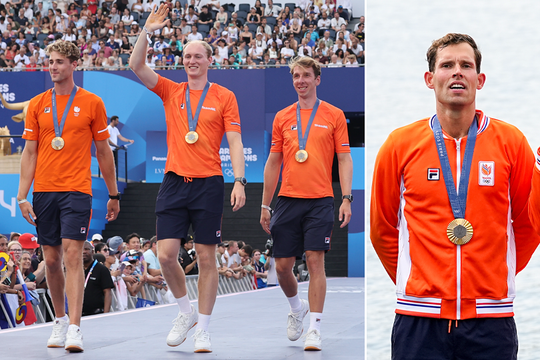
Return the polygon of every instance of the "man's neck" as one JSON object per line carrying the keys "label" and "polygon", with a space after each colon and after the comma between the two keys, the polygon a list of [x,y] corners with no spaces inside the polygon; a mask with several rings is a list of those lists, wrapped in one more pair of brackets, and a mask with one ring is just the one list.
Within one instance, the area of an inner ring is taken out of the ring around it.
{"label": "man's neck", "polygon": [[207,78],[207,73],[203,75],[195,78],[196,77],[189,77],[188,75],[188,83],[190,90],[203,90],[205,86],[208,81]]}
{"label": "man's neck", "polygon": [[54,85],[55,93],[58,95],[69,95],[73,89],[75,85],[72,76],[71,78],[63,80],[62,82],[55,82]]}
{"label": "man's neck", "polygon": [[312,109],[315,105],[317,98],[317,97],[316,93],[315,93],[306,98],[299,97],[299,102],[301,110],[302,109]]}
{"label": "man's neck", "polygon": [[471,125],[475,117],[475,108],[474,104],[467,109],[443,109],[439,106],[437,106],[437,115],[442,129],[450,136],[455,139],[460,139],[466,136]]}
{"label": "man's neck", "polygon": [[85,269],[90,267],[91,263],[92,265],[93,260],[89,260],[88,262],[84,261],[83,264],[83,265]]}

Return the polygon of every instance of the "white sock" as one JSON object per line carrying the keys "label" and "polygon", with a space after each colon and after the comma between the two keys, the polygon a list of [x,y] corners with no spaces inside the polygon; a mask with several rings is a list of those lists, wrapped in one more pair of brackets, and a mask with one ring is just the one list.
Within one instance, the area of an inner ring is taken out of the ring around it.
{"label": "white sock", "polygon": [[78,326],[74,324],[70,324],[68,328],[68,332],[69,330],[73,330],[78,331],[80,329],[79,326]]}
{"label": "white sock", "polygon": [[176,298],[176,300],[179,306],[180,310],[180,312],[185,313],[191,313],[192,311],[192,309],[188,295],[186,293],[186,295],[180,298]]}
{"label": "white sock", "polygon": [[56,317],[56,320],[68,321],[69,319],[67,315],[68,314],[64,315],[63,317]]}
{"label": "white sock", "polygon": [[300,299],[298,294],[294,295],[296,296],[291,297],[287,297],[287,299],[289,302],[291,310],[293,313],[297,313],[301,311],[302,307],[302,303]]}
{"label": "white sock", "polygon": [[311,312],[310,315],[310,325],[308,331],[308,332],[313,329],[315,329],[320,332],[320,328],[322,317],[322,313],[317,313]]}
{"label": "white sock", "polygon": [[205,331],[208,331],[211,315],[207,315],[199,313],[198,316],[198,321],[196,329],[197,330],[201,329]]}

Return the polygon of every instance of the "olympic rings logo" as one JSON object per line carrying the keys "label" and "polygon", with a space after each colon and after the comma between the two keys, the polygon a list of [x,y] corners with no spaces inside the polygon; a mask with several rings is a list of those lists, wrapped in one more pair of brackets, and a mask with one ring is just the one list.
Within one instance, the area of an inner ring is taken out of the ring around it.
{"label": "olympic rings logo", "polygon": [[232,169],[227,169],[224,171],[226,175],[230,177],[234,176],[234,173]]}

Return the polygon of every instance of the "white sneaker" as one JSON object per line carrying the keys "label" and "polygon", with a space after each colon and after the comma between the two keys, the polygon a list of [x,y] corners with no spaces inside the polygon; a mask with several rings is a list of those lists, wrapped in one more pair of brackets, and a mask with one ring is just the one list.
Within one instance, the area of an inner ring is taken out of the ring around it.
{"label": "white sneaker", "polygon": [[185,340],[187,336],[188,331],[196,325],[198,321],[198,314],[192,304],[191,306],[192,311],[191,314],[186,314],[179,312],[178,316],[173,321],[174,326],[169,333],[166,341],[168,345],[173,347],[182,344]]}
{"label": "white sneaker", "polygon": [[64,348],[66,338],[66,334],[68,330],[69,322],[69,317],[66,321],[59,319],[55,319],[53,325],[53,330],[51,335],[47,342],[47,348]]}
{"label": "white sneaker", "polygon": [[309,331],[308,332],[305,339],[304,350],[306,351],[320,351],[322,342],[320,333],[317,329],[313,329]]}
{"label": "white sneaker", "polygon": [[309,304],[307,300],[301,299],[302,305],[301,311],[297,313],[289,312],[288,316],[287,327],[287,336],[290,341],[295,341],[299,339],[303,332],[303,321],[305,317],[309,311]]}
{"label": "white sneaker", "polygon": [[71,327],[66,334],[65,349],[70,352],[81,352],[84,350],[83,347],[83,338],[81,330],[77,327],[78,328]]}
{"label": "white sneaker", "polygon": [[198,329],[193,336],[194,340],[194,352],[197,353],[207,353],[212,352],[211,348],[210,335],[208,332],[201,329]]}

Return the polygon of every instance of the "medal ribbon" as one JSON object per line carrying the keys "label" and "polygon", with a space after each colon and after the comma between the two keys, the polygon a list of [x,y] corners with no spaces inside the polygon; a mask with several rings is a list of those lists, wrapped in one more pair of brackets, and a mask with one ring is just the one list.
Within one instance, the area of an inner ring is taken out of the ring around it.
{"label": "medal ribbon", "polygon": [[56,137],[61,137],[66,119],[77,91],[78,88],[75,84],[72,91],[69,99],[64,110],[60,125],[58,122],[56,102],[56,95],[54,87],[52,93],[52,107],[54,127],[55,131]]}
{"label": "medal ribbon", "polygon": [[91,268],[90,269],[88,274],[87,275],[86,280],[85,278],[84,288],[86,288],[86,286],[91,275],[94,268],[98,261],[96,260],[94,260],[94,261]]}
{"label": "medal ribbon", "polygon": [[310,129],[311,126],[317,111],[320,101],[321,100],[317,99],[313,108],[307,125],[306,132],[304,136],[302,136],[302,128],[300,110],[300,105],[298,101],[297,106],[296,112],[297,114],[297,131],[299,144],[299,148],[300,150],[304,150],[306,146],[309,133]]}
{"label": "medal ribbon", "polygon": [[435,114],[433,124],[433,131],[443,175],[448,195],[455,218],[465,218],[465,213],[470,171],[477,134],[477,121],[475,117],[469,129],[461,171],[461,176],[457,194],[446,149],[444,142],[442,130],[437,116]]}
{"label": "medal ribbon", "polygon": [[199,116],[203,103],[208,91],[210,86],[210,82],[207,82],[205,86],[202,94],[200,99],[199,100],[194,119],[193,117],[191,109],[190,100],[189,85],[187,85],[186,94],[186,99],[188,120],[189,130],[191,131],[195,131],[198,121]]}

